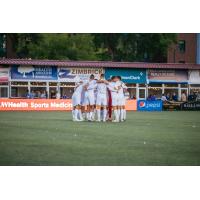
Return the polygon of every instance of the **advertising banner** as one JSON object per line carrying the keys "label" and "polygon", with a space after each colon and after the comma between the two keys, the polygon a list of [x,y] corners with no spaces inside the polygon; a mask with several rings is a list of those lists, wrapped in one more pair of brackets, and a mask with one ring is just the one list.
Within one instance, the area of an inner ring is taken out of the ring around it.
{"label": "advertising banner", "polygon": [[181,105],[181,110],[190,110],[197,111],[198,110],[199,112],[200,108],[200,101],[195,101],[197,102],[186,102],[182,104]]}
{"label": "advertising banner", "polygon": [[162,111],[162,108],[163,104],[161,100],[152,101],[144,100],[139,100],[137,103],[137,110],[140,111]]}
{"label": "advertising banner", "polygon": [[0,99],[0,111],[60,111],[58,110],[64,111],[71,110],[72,108],[72,104],[71,100],[65,99],[66,100],[48,99]]}
{"label": "advertising banner", "polygon": [[117,68],[113,69],[107,68],[106,67],[105,74],[106,79],[110,79],[113,76],[121,76],[123,82],[126,83],[146,83],[146,69],[121,69]]}
{"label": "advertising banner", "polygon": [[7,68],[0,66],[0,82],[8,82],[9,76],[9,68]]}
{"label": "advertising banner", "polygon": [[200,84],[200,70],[189,70],[188,74],[189,76],[189,83],[192,84]]}
{"label": "advertising banner", "polygon": [[11,69],[11,79],[29,80],[57,80],[57,67],[55,66],[50,67],[42,66],[12,66]]}
{"label": "advertising banner", "polygon": [[126,109],[128,111],[136,111],[137,109],[137,100],[126,100],[125,110]]}
{"label": "advertising banner", "polygon": [[58,68],[58,80],[66,82],[77,82],[81,80],[84,81],[84,80],[88,80],[90,75],[93,74],[97,80],[98,78],[99,80],[100,74],[104,74],[104,69],[102,68]]}
{"label": "advertising banner", "polygon": [[[72,103],[71,99],[0,99],[0,111],[68,111],[72,110]],[[127,100],[126,105],[126,109],[129,110],[137,110],[137,101],[135,100]]]}
{"label": "advertising banner", "polygon": [[188,81],[188,70],[184,70],[166,69],[149,69],[148,72],[148,82],[152,82],[169,83],[171,82],[176,83],[187,83]]}

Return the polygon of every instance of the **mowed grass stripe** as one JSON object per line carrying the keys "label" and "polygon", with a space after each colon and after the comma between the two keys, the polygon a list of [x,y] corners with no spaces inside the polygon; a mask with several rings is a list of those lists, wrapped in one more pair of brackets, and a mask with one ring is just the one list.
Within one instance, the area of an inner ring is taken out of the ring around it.
{"label": "mowed grass stripe", "polygon": [[200,112],[129,112],[127,115],[127,121],[123,123],[112,123],[84,122],[76,123],[71,121],[71,113],[67,112],[0,112],[0,165],[200,165]]}

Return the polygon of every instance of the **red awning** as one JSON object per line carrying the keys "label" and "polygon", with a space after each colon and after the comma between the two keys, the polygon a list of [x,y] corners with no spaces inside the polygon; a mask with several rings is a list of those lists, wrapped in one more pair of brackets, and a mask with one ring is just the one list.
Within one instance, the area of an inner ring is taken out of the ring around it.
{"label": "red awning", "polygon": [[101,67],[106,68],[104,67],[111,68],[144,68],[149,69],[153,68],[164,69],[200,69],[200,65],[198,64],[192,64],[188,63],[184,64],[180,63],[152,63],[132,62],[121,62],[101,61],[75,61],[55,60],[39,60],[19,59],[0,59],[0,64],[3,65],[32,65],[49,66],[53,66],[72,67]]}

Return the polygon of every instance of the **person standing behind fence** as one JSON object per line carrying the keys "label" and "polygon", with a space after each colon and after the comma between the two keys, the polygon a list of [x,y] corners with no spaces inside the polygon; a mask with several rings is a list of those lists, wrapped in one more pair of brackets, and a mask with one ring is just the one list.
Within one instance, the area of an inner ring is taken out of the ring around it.
{"label": "person standing behind fence", "polygon": [[181,95],[181,101],[186,102],[187,100],[187,98],[184,90],[183,93]]}

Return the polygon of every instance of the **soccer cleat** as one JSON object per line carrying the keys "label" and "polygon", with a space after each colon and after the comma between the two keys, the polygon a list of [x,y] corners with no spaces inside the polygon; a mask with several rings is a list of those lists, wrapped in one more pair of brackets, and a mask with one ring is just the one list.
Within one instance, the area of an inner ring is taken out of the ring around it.
{"label": "soccer cleat", "polygon": [[80,122],[82,120],[77,119],[73,119],[74,122]]}
{"label": "soccer cleat", "polygon": [[120,122],[118,120],[113,120],[112,122],[116,123]]}

